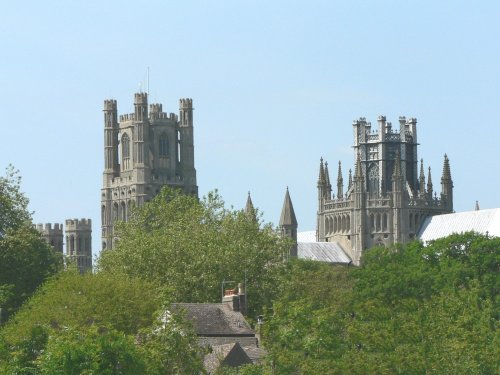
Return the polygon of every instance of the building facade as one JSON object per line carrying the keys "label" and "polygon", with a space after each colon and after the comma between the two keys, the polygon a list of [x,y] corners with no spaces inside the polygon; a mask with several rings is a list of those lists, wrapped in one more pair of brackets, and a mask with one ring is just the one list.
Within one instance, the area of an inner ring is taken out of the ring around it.
{"label": "building facade", "polygon": [[399,129],[394,129],[384,116],[379,116],[377,129],[372,129],[371,124],[363,117],[353,123],[354,135],[355,167],[354,176],[350,170],[345,192],[341,165],[339,161],[336,185],[336,192],[332,191],[327,162],[320,161],[318,184],[318,202],[316,238],[318,242],[335,242],[345,251],[355,265],[359,265],[362,251],[377,245],[387,246],[397,243],[404,243],[414,239],[421,224],[427,217],[440,214],[453,212],[453,185],[448,158],[445,154],[439,197],[434,190],[430,167],[426,179],[424,170],[423,159],[419,161],[417,153],[417,120],[412,118],[399,117]]}
{"label": "building facade", "polygon": [[[74,263],[81,273],[92,270],[92,251],[91,247],[92,241],[92,236],[91,219],[67,219],[65,223],[66,227],[65,235],[66,237],[66,262]],[[63,241],[64,237],[63,230],[63,225],[58,223],[52,224],[37,224],[36,228],[40,233],[43,239],[57,251],[63,254]]]}
{"label": "building facade", "polygon": [[180,99],[179,115],[163,112],[161,103],[148,105],[148,97],[146,93],[136,93],[134,100],[134,113],[122,115],[118,118],[116,100],[104,100],[104,161],[103,186],[101,193],[102,249],[111,249],[115,240],[113,230],[115,221],[127,221],[132,205],[140,206],[155,196],[164,185],[181,188],[184,193],[198,196],[198,191],[194,161],[193,122],[193,112],[192,99]]}
{"label": "building facade", "polygon": [[66,255],[68,260],[76,265],[78,269],[81,273],[92,270],[91,230],[91,219],[68,219],[66,222]]}
{"label": "building facade", "polygon": [[63,225],[58,223],[52,224],[48,223],[46,224],[36,224],[36,228],[41,235],[44,240],[55,249],[59,253],[63,254]]}

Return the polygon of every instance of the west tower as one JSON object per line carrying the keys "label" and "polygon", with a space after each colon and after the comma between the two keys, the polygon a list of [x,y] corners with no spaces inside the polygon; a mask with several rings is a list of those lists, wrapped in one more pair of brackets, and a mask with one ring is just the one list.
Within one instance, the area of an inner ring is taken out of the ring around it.
{"label": "west tower", "polygon": [[157,103],[148,105],[148,93],[135,93],[134,98],[134,113],[117,116],[117,100],[104,100],[104,161],[103,186],[101,193],[102,249],[112,249],[114,242],[114,222],[119,221],[127,221],[132,207],[141,205],[153,198],[164,185],[181,188],[184,193],[198,196],[198,191],[194,162],[193,105],[192,99],[179,99],[179,115],[163,112],[162,104]]}

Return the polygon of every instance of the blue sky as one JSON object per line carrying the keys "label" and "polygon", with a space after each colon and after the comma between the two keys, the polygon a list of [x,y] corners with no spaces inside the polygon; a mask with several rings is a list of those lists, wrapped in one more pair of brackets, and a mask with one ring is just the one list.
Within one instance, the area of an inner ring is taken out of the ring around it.
{"label": "blue sky", "polygon": [[351,122],[361,116],[374,123],[381,113],[396,125],[399,115],[418,118],[419,156],[432,167],[434,186],[438,192],[444,152],[450,156],[456,211],[472,210],[476,199],[482,208],[499,207],[498,189],[500,178],[496,162],[500,130],[498,115],[500,99],[500,2],[494,1],[183,1],[46,1],[5,2],[0,13],[0,103],[1,127],[0,168],[13,163],[23,175],[23,189],[30,199],[35,222],[63,222],[67,218],[93,218],[93,253],[99,251],[100,227],[99,207],[103,165],[103,100],[117,98],[119,114],[133,112],[133,95],[146,80],[146,69],[150,69],[150,102],[161,102],[166,112],[178,112],[178,98],[192,97],[195,109],[195,159],[200,195],[217,188],[229,206],[243,207],[249,190],[254,203],[264,212],[264,220],[277,223],[288,185],[301,230],[315,230],[316,214],[316,184],[320,156],[329,161],[331,177],[335,180],[337,161],[342,160],[345,180],[353,163]]}

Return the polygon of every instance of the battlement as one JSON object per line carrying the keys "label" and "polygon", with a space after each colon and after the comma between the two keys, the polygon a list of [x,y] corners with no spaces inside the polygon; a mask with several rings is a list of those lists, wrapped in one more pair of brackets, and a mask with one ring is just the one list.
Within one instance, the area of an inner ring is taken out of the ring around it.
{"label": "battlement", "polygon": [[143,104],[143,105],[147,104],[147,93],[139,92],[141,93],[135,93],[134,96],[134,104]]}
{"label": "battlement", "polygon": [[190,98],[183,98],[179,100],[180,109],[193,109],[192,106],[192,99]]}
{"label": "battlement", "polygon": [[110,100],[104,100],[104,111],[113,111],[117,109],[117,101],[113,99],[108,99]]}
{"label": "battlement", "polygon": [[91,230],[91,219],[67,219],[66,222],[66,231],[77,230]]}
{"label": "battlement", "polygon": [[59,232],[62,236],[63,226],[63,225],[58,223],[54,223],[52,228],[52,223],[46,223],[44,224],[40,223],[35,226],[38,231],[43,234],[59,234]]}
{"label": "battlement", "polygon": [[162,111],[162,104],[158,103],[152,103],[154,104],[150,104],[150,113],[161,113]]}
{"label": "battlement", "polygon": [[[362,117],[353,121],[353,126],[357,128],[356,132],[364,134],[366,141],[379,141],[383,140],[390,141],[399,141],[402,133],[406,136],[414,136],[416,133],[416,128],[417,118],[407,118],[401,115],[399,118],[400,130],[393,130],[391,122],[386,121],[386,116],[380,115],[377,120],[378,124],[378,129],[372,129],[371,123],[366,121],[366,118]],[[380,139],[380,134],[384,134],[384,139]]]}

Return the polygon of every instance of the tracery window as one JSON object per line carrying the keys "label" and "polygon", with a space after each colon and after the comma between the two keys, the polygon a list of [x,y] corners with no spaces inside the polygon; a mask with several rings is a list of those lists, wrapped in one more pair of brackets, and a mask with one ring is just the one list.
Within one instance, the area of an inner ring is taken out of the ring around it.
{"label": "tracery window", "polygon": [[159,139],[159,156],[162,157],[167,157],[168,153],[168,139],[166,135],[167,134],[162,134]]}
{"label": "tracery window", "polygon": [[125,133],[122,137],[121,142],[122,155],[123,169],[129,169],[130,151],[130,140],[129,135]]}

